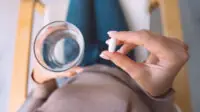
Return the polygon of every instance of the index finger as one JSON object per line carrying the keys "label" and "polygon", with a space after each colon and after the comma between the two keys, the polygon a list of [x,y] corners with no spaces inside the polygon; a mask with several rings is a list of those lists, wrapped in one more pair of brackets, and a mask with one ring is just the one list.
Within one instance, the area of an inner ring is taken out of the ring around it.
{"label": "index finger", "polygon": [[168,55],[170,50],[167,46],[163,39],[161,39],[166,37],[161,37],[154,34],[150,32],[145,30],[141,30],[141,31],[134,32],[130,31],[112,32],[114,31],[108,32],[108,35],[112,38],[116,38],[116,39],[124,42],[125,43],[133,44],[138,45],[144,46],[145,48],[151,52],[159,57],[159,56],[163,56],[164,54],[164,56]]}

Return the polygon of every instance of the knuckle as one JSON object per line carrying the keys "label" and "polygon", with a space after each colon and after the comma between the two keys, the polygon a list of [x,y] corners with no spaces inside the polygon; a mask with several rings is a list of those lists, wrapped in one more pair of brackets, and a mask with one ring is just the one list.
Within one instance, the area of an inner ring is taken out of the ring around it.
{"label": "knuckle", "polygon": [[189,57],[189,56],[188,52],[184,52],[178,53],[173,52],[169,53],[169,59],[170,59],[172,63],[184,63],[188,61]]}
{"label": "knuckle", "polygon": [[139,38],[139,39],[145,43],[151,41],[152,37],[150,31],[146,30],[141,30],[138,32]]}
{"label": "knuckle", "polygon": [[138,34],[144,37],[150,37],[151,33],[150,31],[146,30],[141,30],[137,33],[140,33]]}
{"label": "knuckle", "polygon": [[183,61],[188,61],[190,56],[189,57],[189,53],[188,52],[184,52],[182,56]]}
{"label": "knuckle", "polygon": [[186,50],[190,49],[189,48],[189,46],[181,40],[178,40],[180,39],[170,37],[169,39],[173,41],[174,42],[176,43],[174,44],[180,45],[180,47],[184,48]]}
{"label": "knuckle", "polygon": [[183,43],[184,45],[184,49],[187,50],[189,49],[189,46],[187,44]]}
{"label": "knuckle", "polygon": [[149,32],[151,31],[147,30],[144,29],[139,31],[141,34],[146,34],[146,35],[151,33]]}

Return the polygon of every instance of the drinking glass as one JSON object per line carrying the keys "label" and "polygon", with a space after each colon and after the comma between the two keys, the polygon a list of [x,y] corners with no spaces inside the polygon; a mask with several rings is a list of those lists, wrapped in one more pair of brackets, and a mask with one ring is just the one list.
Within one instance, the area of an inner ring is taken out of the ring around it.
{"label": "drinking glass", "polygon": [[56,21],[51,23],[50,23],[43,27],[38,33],[34,42],[34,54],[37,61],[41,66],[48,70],[55,72],[62,72],[80,64],[84,56],[84,39],[81,32],[80,31],[76,26],[68,22],[62,21]]}

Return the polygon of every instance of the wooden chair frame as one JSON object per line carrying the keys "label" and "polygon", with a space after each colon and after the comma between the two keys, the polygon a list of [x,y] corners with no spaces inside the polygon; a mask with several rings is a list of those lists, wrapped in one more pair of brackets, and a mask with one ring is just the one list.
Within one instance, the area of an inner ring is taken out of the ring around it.
{"label": "wooden chair frame", "polygon": [[[23,103],[25,100],[27,96],[27,88],[29,64],[30,51],[30,47],[33,19],[33,14],[35,10],[41,14],[44,14],[44,10],[45,6],[38,1],[36,0],[21,0],[19,14],[18,26],[17,31],[15,49],[14,62],[12,80],[10,96],[10,100],[9,111],[12,112],[16,112]],[[178,5],[178,0],[150,0],[150,7],[154,8],[159,7],[161,11],[161,16],[163,27],[164,35],[172,37],[175,37],[181,40],[183,40],[181,24],[180,13]],[[174,89],[175,87],[176,92],[175,96],[176,98],[175,102],[180,106],[183,111],[184,112],[191,112],[192,110],[191,108],[190,97],[187,70],[185,66],[180,72],[174,84]]]}

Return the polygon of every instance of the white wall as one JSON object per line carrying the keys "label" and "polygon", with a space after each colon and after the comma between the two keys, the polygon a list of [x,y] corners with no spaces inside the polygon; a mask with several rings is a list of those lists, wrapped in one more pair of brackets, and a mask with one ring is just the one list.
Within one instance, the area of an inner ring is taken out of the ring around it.
{"label": "white wall", "polygon": [[21,0],[0,0],[0,112],[7,112],[8,102],[8,94],[9,96],[11,78],[13,61],[14,47],[14,43],[16,35],[17,21],[18,15],[19,1]]}
{"label": "white wall", "polygon": [[[8,111],[9,97],[11,82],[12,72],[14,57],[14,53],[15,41],[18,18],[18,15],[20,3],[20,0],[0,0],[0,112],[6,112]],[[31,42],[33,45],[34,38],[41,27],[42,27],[43,23],[43,18],[40,14],[36,13],[34,13],[34,18],[33,31],[32,36],[33,38]],[[31,60],[30,63],[31,66],[29,71],[30,73],[33,64],[33,60]],[[34,59],[33,58],[33,52],[31,49],[31,59]],[[29,87],[31,87],[30,83],[29,82]]]}

